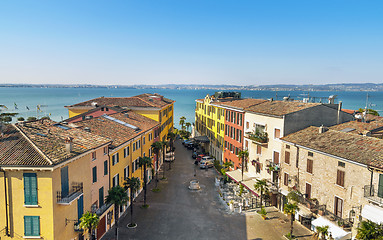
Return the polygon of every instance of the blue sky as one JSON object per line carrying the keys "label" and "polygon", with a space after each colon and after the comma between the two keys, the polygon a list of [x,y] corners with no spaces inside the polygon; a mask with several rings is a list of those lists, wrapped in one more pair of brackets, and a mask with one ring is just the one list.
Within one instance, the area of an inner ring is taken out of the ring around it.
{"label": "blue sky", "polygon": [[306,84],[383,82],[383,1],[328,0],[282,1],[265,0],[239,1],[178,0],[174,1],[165,0],[109,1],[103,0],[27,1],[5,0],[0,2],[0,83],[67,83],[90,84],[157,84],[176,83],[253,85],[268,84]]}

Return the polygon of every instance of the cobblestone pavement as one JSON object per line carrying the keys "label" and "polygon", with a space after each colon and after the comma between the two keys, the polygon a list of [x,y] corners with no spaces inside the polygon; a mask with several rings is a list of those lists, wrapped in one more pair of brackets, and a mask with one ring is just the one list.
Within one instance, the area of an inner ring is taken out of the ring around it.
{"label": "cobblestone pavement", "polygon": [[[207,170],[196,168],[190,151],[183,147],[179,140],[175,143],[176,149],[176,160],[172,165],[171,170],[168,170],[168,164],[166,162],[166,180],[160,180],[158,185],[161,191],[157,193],[150,191],[154,186],[154,180],[148,185],[147,202],[150,206],[148,209],[141,209],[143,194],[142,192],[134,204],[134,210],[133,221],[139,225],[134,229],[128,229],[127,225],[130,221],[130,212],[129,208],[121,218],[119,226],[119,239],[180,239],[184,240],[191,239],[258,239],[283,239],[281,236],[289,231],[289,223],[286,216],[279,212],[274,208],[270,208],[270,220],[263,220],[256,212],[249,212],[240,214],[236,213],[229,213],[227,206],[223,204],[219,197],[218,192],[214,184],[214,179],[217,174],[213,167]],[[188,189],[189,183],[191,179],[196,179],[200,182],[201,190],[197,191],[192,191]],[[303,227],[297,224],[295,229],[299,235],[304,236],[311,233]],[[114,228],[103,237],[104,240],[114,239]]]}

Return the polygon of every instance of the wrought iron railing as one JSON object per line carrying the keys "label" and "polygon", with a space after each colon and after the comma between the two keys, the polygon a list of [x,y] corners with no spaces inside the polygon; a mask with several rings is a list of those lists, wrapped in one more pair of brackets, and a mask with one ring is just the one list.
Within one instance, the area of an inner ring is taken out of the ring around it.
{"label": "wrought iron railing", "polygon": [[74,182],[71,184],[71,188],[68,194],[63,194],[62,191],[57,191],[56,197],[57,201],[57,203],[62,204],[69,204],[82,194],[83,190],[83,183],[81,182]]}
{"label": "wrought iron railing", "polygon": [[368,185],[364,186],[364,197],[380,205],[381,206],[383,206],[383,189],[380,191],[373,186],[375,185]]}
{"label": "wrought iron railing", "polygon": [[351,230],[351,229],[353,225],[349,218],[344,218],[340,217],[332,212],[331,212],[326,209],[326,205],[321,205],[317,207],[321,215],[325,217],[329,220],[336,223],[339,226],[345,228],[343,229]]}

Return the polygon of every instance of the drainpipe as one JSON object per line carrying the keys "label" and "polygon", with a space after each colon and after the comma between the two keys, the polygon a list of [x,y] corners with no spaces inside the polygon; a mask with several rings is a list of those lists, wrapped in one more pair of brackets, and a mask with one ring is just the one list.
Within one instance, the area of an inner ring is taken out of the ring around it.
{"label": "drainpipe", "polygon": [[373,190],[372,186],[373,182],[373,169],[368,166],[367,165],[367,169],[371,172],[370,187],[370,191],[368,192],[370,192],[370,196],[373,196]]}
{"label": "drainpipe", "polygon": [[337,120],[337,124],[340,124],[340,114],[342,107],[342,101],[339,101],[338,108]]}
{"label": "drainpipe", "polygon": [[4,176],[4,189],[5,203],[6,219],[6,236],[10,237],[9,229],[8,216],[8,207],[7,192],[6,175],[6,171],[4,170],[0,167],[0,171],[3,172]]}

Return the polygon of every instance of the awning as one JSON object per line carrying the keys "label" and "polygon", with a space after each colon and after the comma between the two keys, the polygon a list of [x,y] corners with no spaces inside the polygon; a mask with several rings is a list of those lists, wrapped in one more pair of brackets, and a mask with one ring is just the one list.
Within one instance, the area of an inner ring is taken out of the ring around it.
{"label": "awning", "polygon": [[199,136],[195,137],[192,139],[198,142],[205,143],[209,143],[210,141],[208,137],[206,136]]}
{"label": "awning", "polygon": [[255,189],[254,186],[256,182],[256,179],[254,179],[251,177],[249,177],[245,172],[243,175],[243,182],[242,179],[242,171],[239,169],[236,170],[227,172],[225,173],[233,180],[238,183],[240,183],[243,185],[256,196],[259,197],[259,195],[257,194]]}
{"label": "awning", "polygon": [[290,191],[288,191],[284,189],[280,189],[280,193],[285,196],[287,196],[289,192]]}
{"label": "awning", "polygon": [[306,207],[300,204],[299,205],[299,209],[297,213],[299,213],[297,214],[305,218],[311,218],[312,214],[312,212]]}
{"label": "awning", "polygon": [[383,209],[372,205],[365,205],[363,208],[361,213],[362,217],[367,219],[371,221],[379,224],[383,223]]}
{"label": "awning", "polygon": [[312,230],[315,230],[315,227],[321,226],[319,227],[328,226],[329,226],[328,232],[332,234],[330,235],[336,240],[344,240],[351,239],[351,232],[347,232],[345,231],[341,228],[336,225],[325,218],[324,217],[320,217],[312,221]]}

